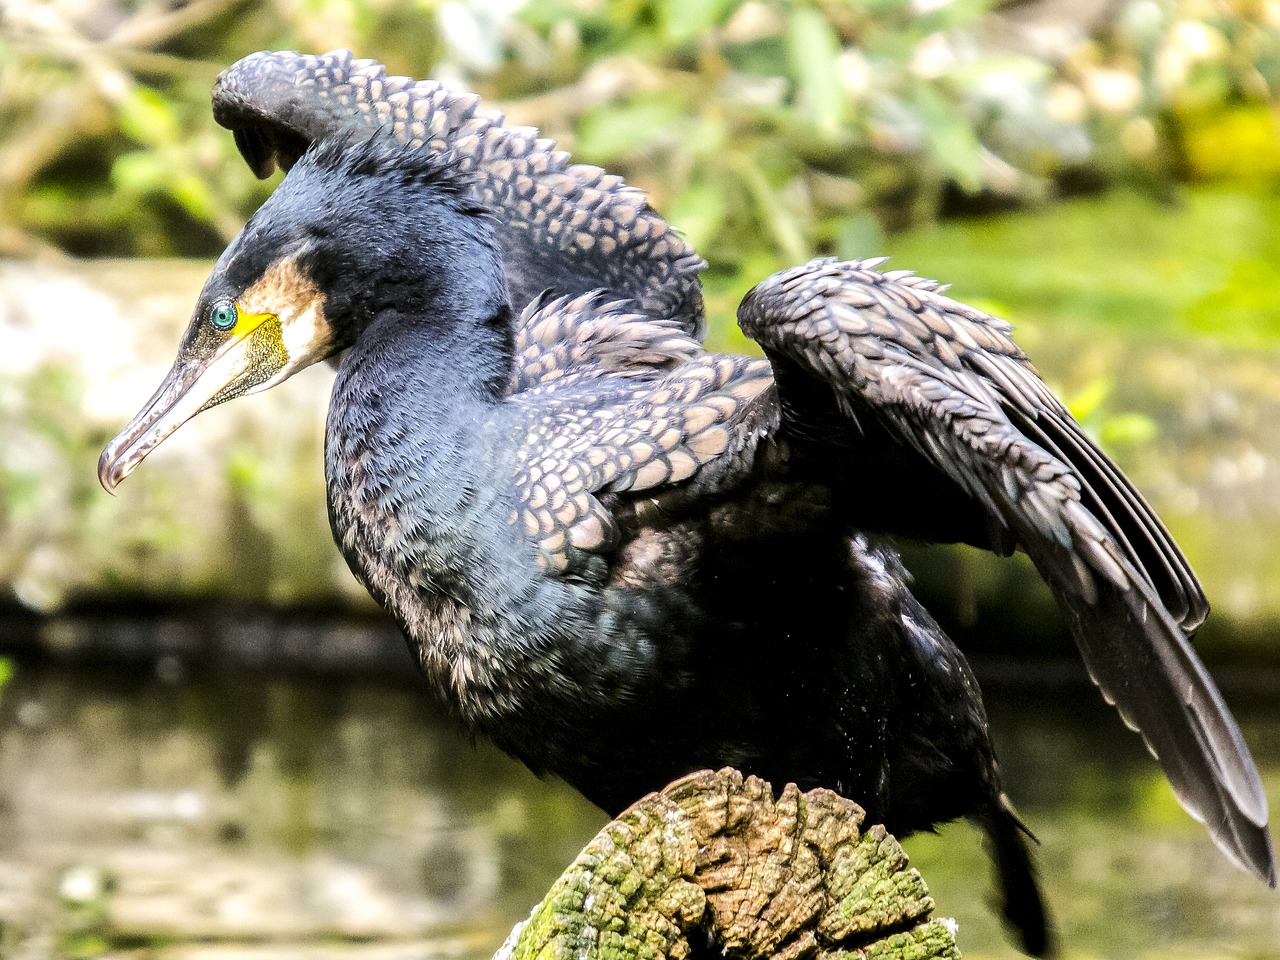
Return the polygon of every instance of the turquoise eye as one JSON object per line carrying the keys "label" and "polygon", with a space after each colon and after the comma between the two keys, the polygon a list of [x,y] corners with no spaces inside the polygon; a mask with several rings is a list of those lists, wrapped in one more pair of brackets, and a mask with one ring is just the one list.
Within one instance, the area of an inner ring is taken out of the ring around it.
{"label": "turquoise eye", "polygon": [[238,312],[235,303],[228,300],[216,302],[209,315],[210,322],[216,329],[224,331],[229,330],[237,324]]}

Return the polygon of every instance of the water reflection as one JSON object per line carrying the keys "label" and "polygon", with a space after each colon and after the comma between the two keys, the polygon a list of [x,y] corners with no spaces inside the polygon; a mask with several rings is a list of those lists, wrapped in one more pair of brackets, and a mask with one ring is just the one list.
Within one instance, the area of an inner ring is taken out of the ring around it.
{"label": "water reflection", "polygon": [[[164,681],[151,668],[130,673],[76,672],[44,666],[22,668],[0,702],[0,956],[45,957],[198,940],[260,943],[256,956],[298,955],[298,944],[401,945],[413,955],[488,956],[599,826],[604,817],[561,785],[537,780],[493,750],[459,737],[410,685],[281,680],[234,673]],[[1090,691],[1069,688],[1050,697],[1029,697],[1023,688],[993,690],[989,702],[1013,794],[1042,843],[1041,864],[1070,956],[1280,957],[1280,909],[1275,895],[1226,863],[1179,809],[1140,745]],[[958,916],[965,957],[1012,956],[986,906],[987,866],[975,833],[963,825],[907,843],[944,913]],[[1247,704],[1241,718],[1272,796],[1280,795],[1280,715]]]}
{"label": "water reflection", "polygon": [[[153,675],[93,675],[30,667],[5,691],[0,749],[0,794],[5,826],[0,842],[0,908],[9,941],[49,923],[60,885],[89,869],[101,872],[112,935],[130,942],[178,938],[403,938],[425,935],[486,957],[605,818],[562,785],[539,782],[493,750],[471,748],[407,686],[284,681],[229,675],[176,684],[159,682]],[[64,909],[92,896],[62,896]]]}
{"label": "water reflection", "polygon": [[[1038,860],[1068,958],[1280,958],[1280,896],[1223,859],[1200,826],[1181,810],[1155,764],[1138,741],[1089,687],[1059,687],[1048,697],[999,686],[988,691],[988,704],[1009,787],[1023,816],[1041,841]],[[966,958],[1018,956],[999,942],[998,924],[984,905],[989,888],[982,873],[979,837],[963,826],[949,826],[936,837],[913,837],[905,844],[941,908],[961,918],[960,944]],[[1280,796],[1280,721],[1273,702],[1240,703],[1229,697],[1257,761],[1269,797]]]}

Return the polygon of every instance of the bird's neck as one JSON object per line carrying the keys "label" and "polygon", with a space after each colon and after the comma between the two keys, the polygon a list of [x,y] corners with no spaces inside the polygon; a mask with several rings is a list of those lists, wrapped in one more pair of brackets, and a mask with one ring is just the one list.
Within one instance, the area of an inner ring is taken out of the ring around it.
{"label": "bird's neck", "polygon": [[394,592],[410,589],[430,598],[466,599],[471,578],[484,575],[485,559],[476,555],[493,540],[499,485],[492,481],[495,465],[490,426],[510,374],[511,340],[509,311],[503,306],[488,318],[429,320],[388,310],[374,319],[347,352],[335,381],[326,436],[326,473],[333,534],[354,572],[386,607],[403,609],[410,598],[393,599]]}
{"label": "bird's neck", "polygon": [[446,327],[411,324],[402,317],[388,317],[370,326],[344,358],[332,396],[326,442],[326,469],[331,522],[336,541],[358,579],[402,627],[426,677],[440,699],[473,731],[489,730],[494,718],[538,700],[547,672],[543,663],[547,624],[558,625],[557,606],[570,600],[542,596],[522,526],[515,526],[511,479],[516,455],[510,404],[503,399],[512,361],[509,317],[505,309],[488,322]]}

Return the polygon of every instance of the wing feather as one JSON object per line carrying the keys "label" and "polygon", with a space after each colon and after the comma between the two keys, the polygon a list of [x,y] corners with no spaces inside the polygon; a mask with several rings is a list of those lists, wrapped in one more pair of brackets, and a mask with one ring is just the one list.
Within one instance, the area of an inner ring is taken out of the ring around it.
{"label": "wing feather", "polygon": [[510,402],[523,410],[524,435],[517,455],[522,468],[516,477],[516,521],[522,522],[537,544],[539,560],[547,571],[578,574],[591,565],[591,556],[610,552],[617,544],[616,524],[600,498],[605,495],[674,489],[741,458],[746,447],[760,438],[749,426],[756,409],[771,405],[772,376],[766,360],[708,354],[672,320],[656,320],[635,311],[632,302],[612,301],[597,293],[576,298],[543,299],[524,312],[517,333]]}
{"label": "wing feather", "polygon": [[[850,429],[866,435],[868,421],[915,451],[940,475],[950,479],[1030,556],[1068,616],[1090,676],[1159,760],[1182,805],[1204,824],[1229,858],[1274,885],[1275,871],[1262,784],[1238,728],[1186,635],[1202,622],[1208,605],[1189,565],[1144,499],[1055,399],[1009,336],[1010,326],[940,294],[936,285],[874,269],[875,264],[821,260],[771,277],[748,294],[739,311],[739,323],[792,378],[796,369],[834,391],[839,406],[859,419]],[[783,418],[803,419],[803,403],[793,402],[779,373]]]}
{"label": "wing feather", "polygon": [[563,295],[575,295],[603,287],[618,297],[634,297],[650,315],[675,318],[690,334],[700,338],[706,327],[698,275],[706,264],[665,220],[651,208],[643,192],[595,166],[571,163],[569,155],[531,128],[507,126],[501,112],[481,110],[478,96],[450,91],[440,82],[387,75],[384,65],[338,50],[321,55],[263,51],[245,57],[220,74],[212,92],[214,119],[233,132],[237,146],[256,175],[266,178],[278,164],[288,170],[310,144],[341,131],[383,131],[416,149],[432,151],[475,178],[475,200],[496,215],[504,227],[499,234],[513,305],[520,310],[548,286]]}

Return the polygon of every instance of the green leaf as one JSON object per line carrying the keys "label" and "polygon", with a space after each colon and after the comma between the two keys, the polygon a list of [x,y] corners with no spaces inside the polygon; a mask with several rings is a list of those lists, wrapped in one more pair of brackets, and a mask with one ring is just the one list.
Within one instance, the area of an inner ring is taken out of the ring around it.
{"label": "green leaf", "polygon": [[111,170],[111,179],[120,190],[138,194],[150,193],[162,187],[167,177],[168,172],[161,156],[153,151],[135,151],[118,156],[113,163]]}
{"label": "green leaf", "polygon": [[185,211],[195,218],[203,222],[212,222],[218,208],[218,202],[208,183],[200,177],[189,171],[181,171],[167,182],[166,191]]}
{"label": "green leaf", "polygon": [[789,207],[780,199],[781,189],[774,186],[760,166],[751,159],[744,158],[735,167],[735,171],[753,202],[756,209],[757,219],[771,230],[778,248],[789,262],[797,263],[810,259],[811,253],[805,231]]}
{"label": "green leaf", "polygon": [[913,10],[915,0],[860,0],[859,6],[868,16],[873,21],[886,25],[893,24],[892,30],[900,29],[897,25],[904,20],[912,20],[916,16]]}
{"label": "green leaf", "polygon": [[946,99],[930,86],[922,84],[916,87],[913,100],[917,115],[922,123],[932,154],[942,167],[965,191],[976,192],[981,188],[980,146],[971,124],[957,104]]}
{"label": "green leaf", "polygon": [[14,664],[12,660],[4,657],[0,657],[0,698],[2,698],[4,689],[13,677],[15,672]]}
{"label": "green leaf", "polygon": [[138,143],[156,145],[175,143],[178,139],[180,126],[175,111],[159,92],[151,88],[139,85],[132,87],[117,105],[117,115],[121,128],[125,134]]}
{"label": "green leaf", "polygon": [[998,4],[992,0],[949,0],[949,2],[934,5],[928,10],[918,15],[910,25],[910,30],[922,36],[939,31],[971,26]]}
{"label": "green leaf", "polygon": [[1023,54],[1002,52],[993,54],[985,54],[973,60],[961,60],[947,71],[948,83],[961,89],[970,90],[994,77],[1002,81],[1016,81],[1028,86],[1045,86],[1053,79],[1055,70],[1051,64]]}
{"label": "green leaf", "polygon": [[736,0],[663,0],[661,7],[661,15],[667,37],[678,45],[720,24],[729,10],[736,6]]}
{"label": "green leaf", "polygon": [[725,182],[721,180],[693,182],[684,188],[671,204],[670,219],[696,250],[709,247],[724,222],[726,209]]}
{"label": "green leaf", "polygon": [[1099,433],[1100,440],[1104,446],[1111,447],[1150,442],[1158,435],[1159,428],[1155,420],[1141,413],[1130,412],[1106,418],[1102,423]]}
{"label": "green leaf", "polygon": [[[1269,104],[1259,104],[1227,109],[1218,107],[1184,115],[1182,126],[1182,141],[1188,161],[1195,174],[1202,177],[1228,179],[1236,182],[1266,184],[1274,182],[1280,174],[1280,123]],[[1223,98],[1216,93],[1207,100],[1215,104]]]}
{"label": "green leaf", "polygon": [[1078,421],[1085,421],[1097,412],[1112,392],[1113,384],[1111,377],[1100,377],[1091,381],[1067,399],[1067,407],[1072,416]]}
{"label": "green leaf", "polygon": [[840,226],[837,238],[837,255],[843,259],[862,259],[883,254],[884,233],[877,218],[868,211],[862,211],[844,219]]}
{"label": "green leaf", "polygon": [[817,129],[825,136],[833,138],[839,134],[846,117],[846,99],[839,77],[837,62],[841,49],[834,30],[818,10],[804,7],[794,11],[789,27],[788,44],[792,70],[796,78],[798,99],[802,109]]}
{"label": "green leaf", "polygon": [[605,163],[623,158],[639,150],[652,148],[659,139],[661,132],[675,125],[683,116],[683,105],[670,98],[645,97],[627,104],[609,103],[588,113],[583,119],[577,133],[575,154],[585,159],[589,158],[594,162]]}

